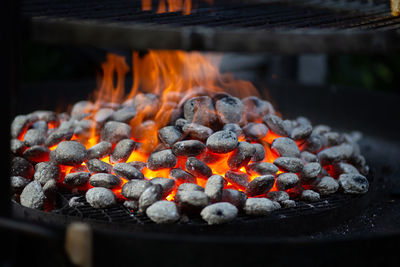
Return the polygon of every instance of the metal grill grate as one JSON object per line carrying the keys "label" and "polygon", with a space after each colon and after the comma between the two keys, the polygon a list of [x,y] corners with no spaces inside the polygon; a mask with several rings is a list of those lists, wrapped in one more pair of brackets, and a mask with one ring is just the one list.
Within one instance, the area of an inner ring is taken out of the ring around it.
{"label": "metal grill grate", "polygon": [[395,44],[399,39],[400,17],[391,17],[389,1],[314,0],[249,2],[229,3],[216,1],[214,6],[199,6],[189,15],[184,15],[180,12],[160,13],[141,10],[141,1],[135,0],[112,1],[42,0],[25,0],[22,6],[22,14],[31,20],[31,33],[34,40],[55,43],[67,43],[106,46],[114,48],[149,49],[169,49],[231,51],[273,51],[293,53],[302,52],[325,52],[358,51],[374,52],[399,51],[399,46]]}

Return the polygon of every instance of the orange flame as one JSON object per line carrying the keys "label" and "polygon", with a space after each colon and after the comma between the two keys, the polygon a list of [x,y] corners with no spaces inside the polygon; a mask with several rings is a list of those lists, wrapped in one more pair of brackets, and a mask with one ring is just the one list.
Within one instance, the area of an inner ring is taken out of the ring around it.
{"label": "orange flame", "polygon": [[[177,12],[181,11],[183,15],[189,15],[191,14],[193,5],[191,0],[159,0],[158,5],[155,13]],[[142,0],[142,10],[145,11],[150,11],[153,9],[151,0]],[[209,5],[213,5],[213,0],[205,0],[205,2],[209,4]]]}
{"label": "orange flame", "polygon": [[[132,58],[132,69],[128,66],[125,57],[107,53],[106,61],[102,65],[102,73],[98,88],[93,95],[92,106],[88,111],[93,118],[100,109],[107,105],[133,104],[136,109],[136,116],[129,122],[132,129],[133,140],[140,143],[140,149],[133,151],[126,162],[137,161],[146,163],[149,155],[159,145],[158,130],[169,124],[171,116],[175,110],[180,110],[187,99],[197,95],[211,95],[221,92],[227,93],[240,98],[251,96],[259,96],[256,88],[250,82],[236,79],[230,73],[220,73],[219,66],[221,55],[209,54],[204,54],[197,52],[171,51],[150,51],[143,55],[133,51]],[[214,154],[207,152],[209,156],[213,158],[212,163],[207,162],[213,173],[223,176],[230,169],[227,162],[232,152],[224,154]],[[101,138],[94,120],[88,136],[73,136],[71,140],[78,140],[88,148],[98,143]],[[270,132],[261,142],[265,149],[266,154],[264,162],[273,162],[277,156],[270,149],[271,142],[280,136]],[[141,170],[147,180],[157,177],[169,178],[170,169],[164,169],[153,171],[145,167]],[[131,70],[133,82],[129,92],[126,92],[125,80]],[[185,169],[186,157],[178,157],[178,161],[175,167]],[[121,188],[129,180],[123,179],[122,186],[112,190],[121,199]],[[196,177],[196,182],[204,187],[206,182],[204,178]],[[173,200],[177,190],[173,190],[165,199]],[[64,175],[68,174],[72,168],[63,167],[62,171]],[[108,156],[100,160],[112,165]],[[157,98],[147,98],[149,94],[157,95]],[[258,175],[250,175],[250,182]],[[227,188],[234,188],[234,185],[228,183]],[[196,157],[201,160],[205,153]],[[239,171],[246,173],[244,166]],[[246,141],[241,137],[239,141]],[[88,185],[82,189],[92,187]],[[274,186],[272,191],[278,190]],[[22,133],[20,140],[24,139]],[[53,145],[52,150],[57,147]]]}

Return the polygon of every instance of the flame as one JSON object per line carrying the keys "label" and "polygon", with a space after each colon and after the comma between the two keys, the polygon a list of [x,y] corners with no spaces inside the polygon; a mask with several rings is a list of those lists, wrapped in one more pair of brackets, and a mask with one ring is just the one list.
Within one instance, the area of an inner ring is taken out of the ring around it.
{"label": "flame", "polygon": [[[174,12],[179,12],[181,11],[183,15],[190,15],[192,11],[193,5],[191,0],[159,0],[158,3],[157,10],[156,8],[156,13],[161,14],[159,13]],[[142,0],[142,10],[145,11],[150,11],[153,9],[152,2],[151,0]],[[213,0],[205,0],[204,2],[208,3],[211,7],[213,4]],[[197,2],[196,5],[197,7]]]}
{"label": "flame", "polygon": [[[128,64],[125,57],[111,53],[106,55],[106,60],[101,66],[103,72],[99,76],[99,86],[89,100],[93,105],[87,110],[89,119],[93,119],[99,110],[105,106],[134,105],[136,110],[136,115],[129,123],[132,129],[132,140],[140,144],[136,150],[131,153],[127,162],[137,161],[146,163],[149,156],[160,144],[158,136],[158,130],[169,124],[174,111],[181,109],[185,101],[196,95],[207,95],[212,96],[217,93],[227,93],[241,99],[248,96],[259,96],[257,89],[248,81],[235,79],[232,74],[219,72],[219,65],[222,55],[195,52],[173,51],[161,51],[149,51],[143,55],[133,51],[131,59],[132,69]],[[222,154],[214,154],[207,150],[196,158],[204,160],[211,169],[213,174],[224,176],[229,169],[228,160],[233,152]],[[95,120],[93,122],[87,134],[81,135],[73,135],[72,139],[81,142],[87,149],[100,142],[100,135]],[[273,162],[278,156],[271,151],[270,146],[273,140],[281,136],[270,131],[260,142],[264,147],[266,156],[262,162]],[[152,170],[145,167],[141,170],[147,180],[157,177],[169,178],[170,169]],[[112,190],[119,199],[125,199],[121,194],[122,186],[129,181],[122,178],[122,185]],[[168,7],[175,10],[181,3],[186,5],[188,1],[168,1]],[[175,168],[185,169],[186,157],[179,157]],[[125,82],[128,75],[132,75],[132,86],[128,91]],[[72,171],[72,167],[62,166],[62,173],[64,177]],[[196,177],[197,184],[205,186],[207,179]],[[176,187],[165,199],[170,200],[174,199],[176,192]],[[93,186],[88,184],[77,189],[85,191]],[[147,8],[151,7],[151,1],[144,1],[143,6]],[[244,191],[227,182],[226,188],[233,188]],[[100,160],[112,165],[108,156]],[[253,180],[259,175],[249,175],[249,181]],[[23,141],[26,130],[18,138]],[[239,142],[246,141],[245,137],[240,137]],[[238,171],[246,173],[246,169],[243,167]],[[49,127],[54,128],[58,126],[50,123]],[[276,185],[270,191],[277,191]],[[54,150],[57,144],[49,149]],[[151,98],[151,94],[158,97]],[[301,147],[301,140],[297,143]]]}

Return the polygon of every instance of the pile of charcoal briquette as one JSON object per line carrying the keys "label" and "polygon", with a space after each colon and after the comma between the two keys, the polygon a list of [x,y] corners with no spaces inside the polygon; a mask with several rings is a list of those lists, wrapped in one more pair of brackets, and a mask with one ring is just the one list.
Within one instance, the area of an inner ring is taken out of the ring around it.
{"label": "pile of charcoal briquette", "polygon": [[[145,214],[156,223],[175,223],[183,216],[200,215],[209,224],[227,223],[241,213],[251,216],[265,216],[278,209],[296,206],[297,201],[318,202],[321,197],[339,192],[349,194],[365,194],[368,190],[369,184],[366,178],[368,167],[357,143],[361,136],[359,132],[345,133],[336,132],[326,125],[313,126],[307,118],[300,117],[286,121],[280,117],[269,102],[253,96],[240,99],[224,93],[192,96],[185,101],[169,99],[168,117],[157,131],[158,143],[152,152],[142,151],[146,141],[144,134],[149,127],[157,125],[156,118],[160,118],[159,109],[166,106],[156,94],[141,93],[122,103],[96,103],[89,101],[81,101],[74,104],[69,112],[59,113],[41,110],[15,117],[11,126],[11,185],[14,199],[24,206],[36,209],[51,209],[57,190],[68,190],[78,195],[70,200],[69,206],[80,205],[81,195],[94,208],[102,209],[121,203],[134,212]],[[164,177],[146,177],[146,171],[164,170]],[[130,160],[132,153],[148,154],[147,160]],[[98,142],[88,147],[87,140],[94,132],[98,134]],[[138,123],[137,116],[143,119]]]}

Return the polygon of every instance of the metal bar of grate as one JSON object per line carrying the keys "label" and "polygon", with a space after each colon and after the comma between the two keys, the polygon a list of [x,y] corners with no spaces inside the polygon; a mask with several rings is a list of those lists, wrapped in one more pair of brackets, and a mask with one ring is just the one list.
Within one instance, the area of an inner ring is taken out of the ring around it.
{"label": "metal bar of grate", "polygon": [[[32,40],[55,43],[97,44],[103,46],[137,49],[169,49],[231,51],[261,51],[293,53],[304,52],[383,52],[400,50],[396,43],[400,38],[400,20],[390,15],[390,7],[386,1],[342,0],[294,0],[239,3],[218,2],[213,6],[200,6],[189,15],[185,15],[180,12],[158,13],[154,10],[142,12],[139,0],[113,1],[108,0],[94,1],[52,1],[48,0],[34,1],[23,1],[22,13],[32,21]],[[122,38],[114,38],[117,34]]]}

